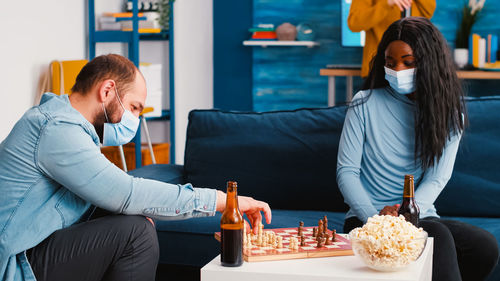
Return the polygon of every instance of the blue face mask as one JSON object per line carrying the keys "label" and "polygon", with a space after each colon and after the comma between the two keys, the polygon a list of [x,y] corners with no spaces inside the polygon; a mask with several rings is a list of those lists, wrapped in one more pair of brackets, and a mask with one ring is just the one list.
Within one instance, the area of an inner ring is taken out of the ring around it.
{"label": "blue face mask", "polygon": [[103,138],[103,146],[116,146],[123,145],[131,141],[136,134],[139,124],[139,118],[135,117],[131,112],[125,109],[119,97],[118,93],[115,88],[117,98],[120,104],[124,111],[122,115],[121,121],[118,123],[110,123],[103,103],[102,105],[106,119],[107,123],[104,123]]}
{"label": "blue face mask", "polygon": [[389,83],[392,89],[401,94],[409,94],[415,91],[415,74],[416,68],[409,69],[400,71],[395,71],[391,69],[384,66],[385,72],[385,78]]}

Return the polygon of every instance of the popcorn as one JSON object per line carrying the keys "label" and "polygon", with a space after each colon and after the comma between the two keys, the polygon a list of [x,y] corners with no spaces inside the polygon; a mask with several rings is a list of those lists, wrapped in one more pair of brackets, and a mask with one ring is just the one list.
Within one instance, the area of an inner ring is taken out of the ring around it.
{"label": "popcorn", "polygon": [[418,259],[425,246],[427,234],[422,228],[418,228],[406,221],[402,214],[398,217],[387,215],[382,216],[376,215],[368,219],[367,223],[362,227],[353,229],[350,234],[351,243],[357,255],[360,255],[363,260],[371,267],[388,270],[400,268],[405,266]]}

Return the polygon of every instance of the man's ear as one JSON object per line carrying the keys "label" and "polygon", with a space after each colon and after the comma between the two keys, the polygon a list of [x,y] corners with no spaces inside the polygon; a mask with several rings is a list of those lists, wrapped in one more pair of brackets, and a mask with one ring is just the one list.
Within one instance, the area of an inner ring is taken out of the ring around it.
{"label": "man's ear", "polygon": [[115,88],[115,81],[110,79],[109,79],[102,81],[98,86],[98,99],[100,103],[104,103],[107,99],[113,98],[116,93]]}

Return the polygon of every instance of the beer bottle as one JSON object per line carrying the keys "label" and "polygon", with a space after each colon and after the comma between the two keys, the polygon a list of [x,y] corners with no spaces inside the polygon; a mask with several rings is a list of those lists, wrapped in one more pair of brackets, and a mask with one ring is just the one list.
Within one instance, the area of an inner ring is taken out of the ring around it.
{"label": "beer bottle", "polygon": [[405,175],[404,189],[403,196],[403,200],[398,211],[398,215],[403,215],[407,221],[413,224],[418,228],[419,218],[419,208],[415,201],[414,188],[414,179],[413,175]]}
{"label": "beer bottle", "polygon": [[227,184],[227,194],[226,205],[221,220],[221,262],[223,266],[228,266],[233,267],[241,265],[243,261],[242,257],[243,253],[243,233],[244,221],[238,207],[237,186],[237,182],[229,181]]}

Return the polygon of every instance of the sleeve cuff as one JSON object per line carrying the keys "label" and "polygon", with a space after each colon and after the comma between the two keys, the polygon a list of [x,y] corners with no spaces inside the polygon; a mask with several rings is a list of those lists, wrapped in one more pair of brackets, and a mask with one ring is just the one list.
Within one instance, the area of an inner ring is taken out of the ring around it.
{"label": "sleeve cuff", "polygon": [[201,188],[194,188],[195,196],[195,210],[204,213],[208,213],[213,216],[214,215],[215,215],[216,210],[217,192],[215,189]]}

